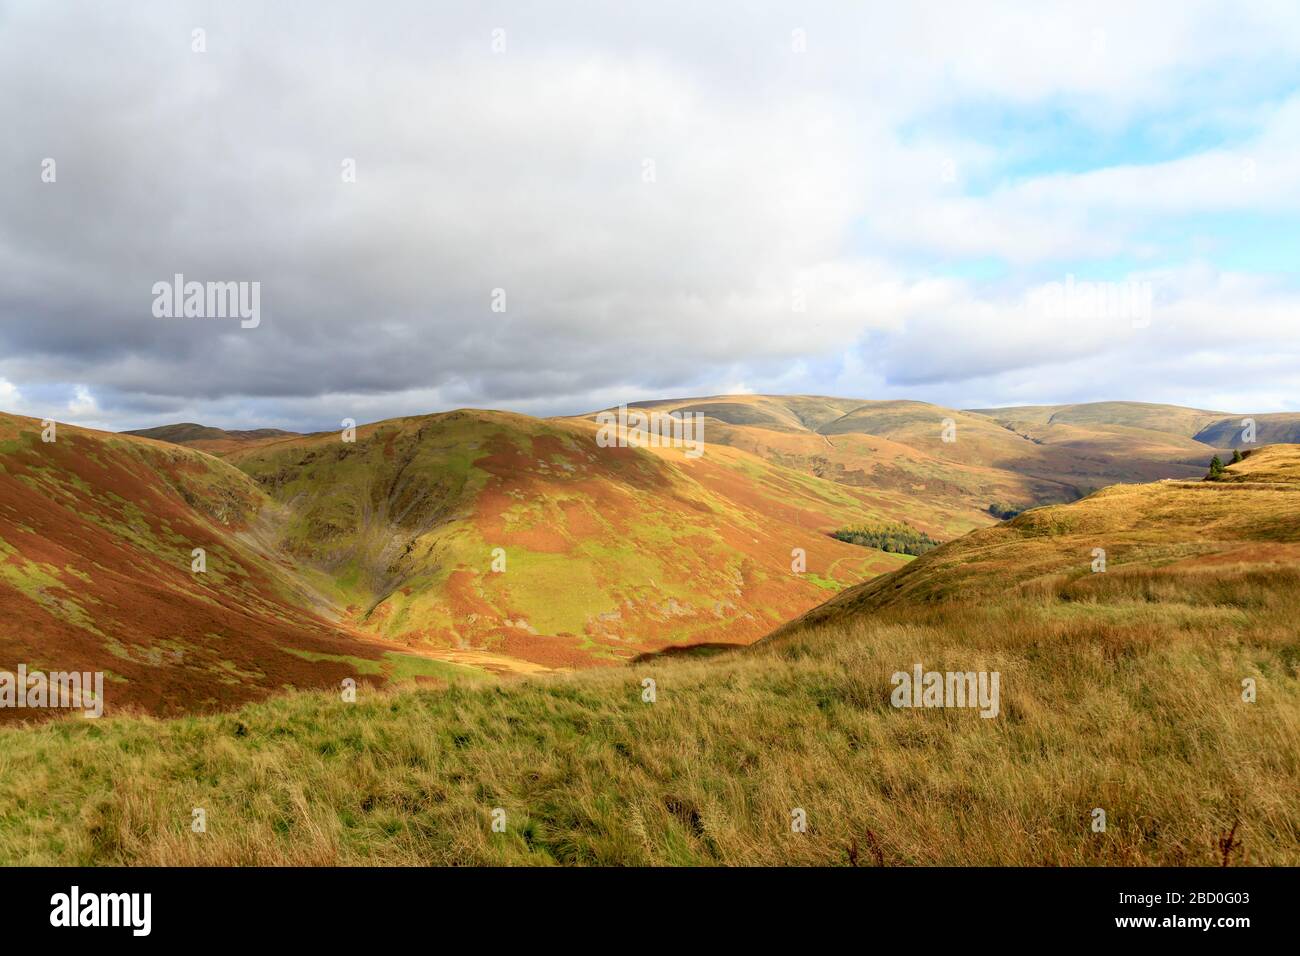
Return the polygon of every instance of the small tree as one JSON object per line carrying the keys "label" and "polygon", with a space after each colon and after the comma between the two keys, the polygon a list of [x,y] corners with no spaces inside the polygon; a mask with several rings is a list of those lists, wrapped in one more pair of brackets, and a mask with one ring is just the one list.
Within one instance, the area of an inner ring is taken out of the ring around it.
{"label": "small tree", "polygon": [[1229,464],[1235,464],[1243,460],[1243,456],[1239,449],[1234,449],[1232,458]]}
{"label": "small tree", "polygon": [[1207,480],[1216,480],[1220,478],[1224,472],[1224,466],[1219,456],[1215,455],[1210,462],[1209,471],[1207,476]]}

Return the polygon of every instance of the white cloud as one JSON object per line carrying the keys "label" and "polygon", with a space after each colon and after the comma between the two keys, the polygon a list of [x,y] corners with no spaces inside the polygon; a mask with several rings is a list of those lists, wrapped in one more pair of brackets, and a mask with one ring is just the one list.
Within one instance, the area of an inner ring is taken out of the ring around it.
{"label": "white cloud", "polygon": [[73,398],[66,405],[68,413],[75,420],[87,419],[101,415],[101,411],[94,397],[85,385],[77,385],[74,390]]}
{"label": "white cloud", "polygon": [[0,408],[9,409],[16,409],[22,407],[23,401],[20,390],[12,383],[0,377]]}

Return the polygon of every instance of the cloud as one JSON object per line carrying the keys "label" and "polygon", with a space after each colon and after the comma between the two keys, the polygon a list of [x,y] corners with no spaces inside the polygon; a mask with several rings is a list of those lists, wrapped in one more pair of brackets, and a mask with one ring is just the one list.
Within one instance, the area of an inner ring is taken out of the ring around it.
{"label": "cloud", "polygon": [[0,377],[0,407],[9,410],[16,410],[23,407],[23,399],[20,390],[11,382]]}
{"label": "cloud", "polygon": [[[1093,362],[1124,361],[1142,379],[1141,356],[1172,377],[1180,353],[1222,345],[1211,318],[1228,305],[1234,325],[1293,355],[1295,338],[1278,320],[1290,293],[1226,274],[1205,284],[1171,273],[1164,316],[1181,330],[1136,341],[1103,328],[1057,328],[1016,311],[1028,288],[1098,260],[1161,250],[1151,230],[1167,217],[1205,210],[1296,210],[1297,100],[1254,106],[1261,130],[1245,144],[1154,162],[1019,177],[976,194],[973,180],[994,180],[1016,147],[991,130],[954,132],[926,119],[971,100],[1068,111],[1072,123],[1107,131],[1162,110],[1183,111],[1186,81],[1249,58],[1284,60],[1300,51],[1300,37],[1285,6],[1235,13],[1225,4],[1121,5],[849,11],[841,4],[813,4],[794,12],[667,3],[632,14],[595,5],[539,4],[525,9],[399,3],[383,7],[152,4],[115,12],[87,2],[69,10],[19,3],[0,11],[0,87],[8,134],[0,144],[0,376],[78,419],[134,427],[176,417],[235,426],[333,427],[336,422],[478,404],[552,414],[739,382],[757,390],[916,390],[917,398],[986,390],[981,405],[1021,389],[1005,376],[1065,366],[1100,384]],[[188,279],[260,282],[263,321],[251,330],[234,320],[153,318],[151,286],[180,272]],[[1011,274],[992,284],[951,279],[935,265],[978,256],[1006,261]],[[807,53],[791,49],[792,29],[807,30]],[[56,160],[56,181],[41,181],[42,159]],[[506,29],[505,52],[492,52],[492,29]],[[194,28],[205,29],[206,52],[192,51]]]}
{"label": "cloud", "polygon": [[73,398],[68,402],[67,407],[68,414],[77,420],[87,419],[99,415],[101,411],[94,397],[86,386],[76,386]]}

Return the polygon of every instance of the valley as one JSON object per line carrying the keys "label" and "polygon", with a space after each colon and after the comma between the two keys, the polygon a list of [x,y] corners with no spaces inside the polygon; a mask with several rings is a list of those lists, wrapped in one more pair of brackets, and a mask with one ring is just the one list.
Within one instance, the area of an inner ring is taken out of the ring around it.
{"label": "valley", "polygon": [[[656,656],[632,664],[476,685],[364,687],[350,703],[333,691],[280,694],[230,712],[159,721],[144,715],[60,720],[25,729],[0,729],[0,805],[25,808],[0,820],[0,859],[13,863],[94,865],[610,865],[1295,866],[1300,858],[1300,646],[1293,626],[1300,608],[1300,446],[1257,449],[1214,482],[1176,480],[1110,488],[1078,502],[1042,507],[960,538],[842,593],[749,646],[700,657]],[[891,675],[921,666],[939,671],[1000,675],[998,710],[893,707]],[[208,832],[192,834],[188,807],[205,807]],[[1105,572],[1094,570],[1095,547],[1110,552]]]}
{"label": "valley", "polygon": [[[701,448],[601,446],[601,413],[553,419],[469,409],[362,425],[351,442],[334,432],[305,435],[269,429],[232,432],[190,423],[115,435],[60,425],[57,442],[43,443],[39,421],[0,415],[0,656],[14,664],[105,672],[109,714],[137,710],[161,716],[226,709],[288,689],[414,681],[437,685],[625,665],[632,661],[746,645],[853,587],[913,563],[914,553],[869,546],[875,540],[945,542],[999,523],[998,515],[1079,499],[1101,486],[1166,478],[1199,480],[1215,450],[1195,435],[1224,436],[1225,415],[1132,403],[963,411],[917,402],[875,402],[807,396],[736,395],[643,403],[632,409],[694,418],[704,439]],[[1263,430],[1283,428],[1280,416],[1257,416]],[[202,574],[190,567],[196,547],[206,555]]]}

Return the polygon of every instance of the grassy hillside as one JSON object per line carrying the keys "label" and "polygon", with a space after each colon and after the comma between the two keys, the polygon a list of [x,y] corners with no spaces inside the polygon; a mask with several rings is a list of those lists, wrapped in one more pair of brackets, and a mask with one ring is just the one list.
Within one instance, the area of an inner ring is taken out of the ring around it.
{"label": "grassy hillside", "polygon": [[[1229,416],[1208,425],[1196,434],[1195,438],[1199,441],[1219,448],[1237,448],[1246,449],[1274,443],[1300,443],[1300,413],[1274,413],[1248,416]],[[1250,443],[1245,442],[1245,421],[1248,417],[1255,422],[1255,441]]]}
{"label": "grassy hillside", "polygon": [[[362,640],[335,625],[321,601],[267,545],[269,501],[244,474],[215,458],[172,445],[58,425],[55,442],[42,442],[40,421],[0,414],[0,668],[104,671],[109,709],[137,707],[164,714],[232,706],[288,687],[336,686],[342,678],[376,671],[387,648]],[[206,572],[192,571],[194,548],[205,550]],[[30,713],[0,708],[0,720],[16,720]]]}
{"label": "grassy hillside", "polygon": [[921,519],[918,526],[947,536],[987,524],[986,508],[994,501],[1015,503],[1019,507],[1069,501],[1111,483],[1200,476],[1214,449],[1191,436],[1219,415],[1190,409],[1119,402],[1080,406],[1052,406],[962,411],[917,401],[867,401],[804,396],[734,395],[643,403],[658,411],[701,412],[712,441],[743,448],[774,462],[847,484],[936,503],[946,511],[941,524],[925,527],[926,516],[899,510],[890,515],[897,520]]}
{"label": "grassy hillside", "polygon": [[[994,523],[991,505],[1015,510],[1073,498],[1113,480],[1203,476],[1210,448],[1185,435],[1210,413],[1122,403],[1024,411],[1013,421],[916,402],[869,402],[813,396],[740,395],[655,402],[647,408],[704,414],[706,455],[692,460],[679,449],[599,448],[591,416],[543,420],[500,412],[463,411],[363,425],[352,444],[335,433],[227,432],[187,423],[148,431],[174,444],[67,428],[54,446],[39,442],[37,422],[11,418],[0,449],[0,606],[14,623],[0,632],[0,662],[105,670],[113,686],[112,702],[161,714],[222,708],[290,687],[322,686],[350,676],[376,681],[418,671],[432,681],[617,664],[648,655],[747,644],[848,587],[903,566],[911,557],[835,540],[837,530],[905,525],[941,542]],[[190,572],[190,550],[207,548],[209,572]],[[956,424],[955,442],[942,441],[944,421]],[[1155,430],[1161,418],[1181,421],[1173,431]]]}
{"label": "grassy hillside", "polygon": [[[1099,402],[1074,405],[1022,406],[973,410],[977,414],[984,415],[1018,430],[1039,435],[1050,435],[1055,429],[1066,435],[1060,426],[1071,426],[1082,441],[1090,444],[1099,432],[1137,437],[1146,432],[1151,452],[1163,447],[1167,452],[1181,448],[1195,456],[1203,455],[1205,448],[1222,449],[1259,447],[1263,445],[1300,442],[1300,413],[1232,414],[1169,405],[1132,402]],[[1246,442],[1244,432],[1246,420],[1253,420],[1256,428],[1255,442]]]}
{"label": "grassy hillside", "polygon": [[[461,412],[366,425],[352,444],[335,435],[234,437],[222,460],[176,444],[60,426],[57,443],[40,442],[38,421],[0,418],[0,592],[0,666],[105,671],[109,709],[139,707],[158,715],[231,706],[288,687],[336,685],[344,676],[373,681],[415,674],[434,680],[614,663],[689,643],[748,643],[841,588],[905,563],[907,556],[867,551],[830,538],[835,527],[881,519],[869,495],[723,447],[694,462],[677,450],[599,449],[590,423],[549,422],[503,413]],[[167,434],[200,443],[217,440],[183,427]],[[190,570],[195,547],[206,549],[206,573]],[[796,547],[806,552],[806,572],[791,570]],[[14,720],[31,713],[5,710],[0,719]]]}
{"label": "grassy hillside", "polygon": [[[989,600],[1053,589],[1085,603],[1093,589],[1112,588],[1120,577],[1133,588],[1136,601],[1164,586],[1197,588],[1226,568],[1249,568],[1286,575],[1300,562],[1300,446],[1274,446],[1259,450],[1226,471],[1223,480],[1112,486],[1072,505],[1036,508],[998,526],[982,529],[927,554],[899,573],[847,590],[786,629],[843,616],[855,616],[893,606],[921,607],[944,602]],[[1104,550],[1106,573],[1094,573],[1095,549]]]}
{"label": "grassy hillside", "polygon": [[[1232,480],[1111,489],[1075,504],[1038,509],[930,552],[899,571],[861,586],[754,646],[703,660],[648,659],[628,667],[437,691],[367,689],[354,705],[325,694],[294,694],[210,718],[63,721],[21,732],[0,730],[0,807],[22,807],[0,815],[0,861],[28,863],[430,863],[1223,865],[1300,865],[1300,569],[1299,448],[1266,448],[1228,470]],[[999,671],[1002,707],[994,720],[965,709],[896,709],[890,705],[891,674],[920,662],[928,669]],[[190,832],[193,807],[207,810],[207,833]],[[1109,548],[1105,573],[1090,569],[1095,545]],[[506,811],[506,832],[492,832],[493,809]],[[806,812],[807,833],[790,828],[795,809]],[[656,702],[643,702],[643,679],[656,681]],[[1242,700],[1244,679],[1256,682],[1257,700]],[[1097,807],[1106,810],[1106,831],[1091,828]]]}
{"label": "grassy hillside", "polygon": [[235,441],[252,441],[269,438],[292,437],[295,433],[277,429],[267,428],[248,430],[228,430],[191,423],[174,424],[124,432],[124,434],[177,444],[191,444],[203,441],[228,440]]}
{"label": "grassy hillside", "polygon": [[[899,566],[905,557],[861,550],[828,537],[840,525],[880,517],[876,501],[867,493],[772,464],[745,452],[721,445],[692,460],[679,449],[600,448],[589,421],[546,421],[500,412],[461,411],[365,425],[351,444],[327,433],[228,453],[227,457],[291,513],[280,542],[361,629],[410,645],[483,649],[545,666],[591,666],[687,643],[746,643],[847,585]],[[795,547],[806,551],[806,574],[791,571]]]}
{"label": "grassy hillside", "polygon": [[[773,407],[789,401],[810,424],[839,417],[839,408],[829,408],[812,399],[767,399],[757,396],[734,396],[725,401],[691,400],[651,403],[655,411],[679,413],[696,412],[705,415],[705,438],[711,449],[737,449],[773,465],[851,488],[876,512],[891,520],[907,520],[939,537],[949,538],[989,523],[984,510],[990,500],[1001,498],[1032,501],[1070,497],[1070,491],[1055,483],[1030,484],[1014,473],[944,461],[889,439],[863,434],[829,437],[805,427],[793,410]],[[750,416],[752,424],[738,425],[732,421],[747,417],[734,409],[751,407],[750,402],[767,417]],[[568,421],[589,424],[591,415]],[[846,407],[857,403],[841,402]]]}
{"label": "grassy hillside", "polygon": [[1056,424],[1102,427],[1114,426],[1139,429],[1190,438],[1212,423],[1226,417],[1226,413],[1162,404],[1135,402],[1096,402],[1079,404],[1036,406],[1015,406],[970,410],[976,413],[1000,420],[1009,420],[1046,426]]}
{"label": "grassy hillside", "polygon": [[192,423],[178,423],[151,428],[128,431],[122,434],[182,445],[220,456],[233,451],[247,448],[255,444],[264,444],[287,438],[296,437],[296,433],[270,428],[247,430],[228,430]]}

